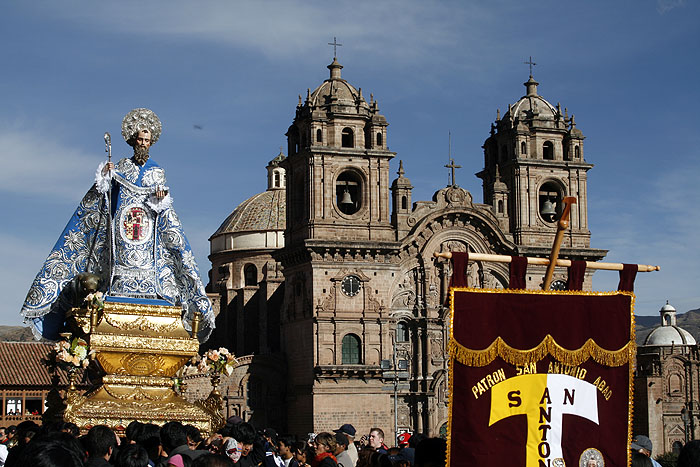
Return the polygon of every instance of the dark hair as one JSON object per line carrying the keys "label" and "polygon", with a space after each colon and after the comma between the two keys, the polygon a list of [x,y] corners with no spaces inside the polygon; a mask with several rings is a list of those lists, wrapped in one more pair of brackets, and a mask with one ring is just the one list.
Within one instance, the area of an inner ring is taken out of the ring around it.
{"label": "dark hair", "polygon": [[89,430],[85,438],[85,446],[90,457],[103,457],[109,453],[110,448],[114,449],[116,445],[116,437],[114,432],[110,428],[105,425],[97,425]]}
{"label": "dark hair", "polygon": [[184,426],[179,422],[174,421],[164,424],[160,430],[160,438],[164,449],[169,453],[174,449],[179,446],[187,444],[187,435]]}
{"label": "dark hair", "polygon": [[235,465],[229,457],[217,454],[207,454],[200,456],[192,462],[192,467],[232,467]]}
{"label": "dark hair", "polygon": [[294,443],[295,445],[293,438],[292,438],[288,436],[281,436],[278,441],[279,443],[283,443],[285,446],[289,447],[292,452],[294,452]]}
{"label": "dark hair", "polygon": [[137,444],[131,444],[121,449],[117,457],[116,467],[147,467],[149,462],[148,454],[145,448]]}
{"label": "dark hair", "polygon": [[138,436],[138,432],[143,428],[143,424],[135,419],[134,421],[130,422],[126,428],[125,433],[126,438],[131,441],[135,441]]}
{"label": "dark hair", "polygon": [[84,467],[83,458],[69,445],[57,439],[47,438],[32,441],[31,448],[24,449],[14,465],[38,467]]}
{"label": "dark hair", "polygon": [[17,429],[18,428],[14,425],[10,425],[10,426],[6,428],[6,434],[12,434],[16,433]]}
{"label": "dark hair", "polygon": [[650,458],[643,454],[637,451],[632,451],[631,460],[631,467],[653,467],[653,463],[652,463]]}
{"label": "dark hair", "polygon": [[348,448],[349,442],[347,435],[341,432],[337,432],[339,433],[335,433],[335,437],[337,445],[342,445],[346,449]]}
{"label": "dark hair", "polygon": [[446,440],[441,438],[427,438],[419,443],[415,451],[415,460],[414,465],[419,467],[425,465],[444,466],[446,461],[446,453],[447,447]]}
{"label": "dark hair", "polygon": [[236,439],[238,443],[247,444],[253,444],[255,440],[256,434],[254,427],[250,424],[246,422],[242,422],[232,428],[232,437]]}
{"label": "dark hair", "polygon": [[203,441],[203,438],[199,429],[192,425],[186,425],[185,427],[186,435],[189,439],[190,440],[199,444]]}
{"label": "dark hair", "polygon": [[270,442],[273,446],[278,447],[279,445],[279,438],[277,432],[272,428],[267,428],[263,431],[263,435],[270,438]]}
{"label": "dark hair", "polygon": [[385,437],[385,435],[382,429],[380,428],[371,428],[370,430],[370,434],[373,432],[377,432],[383,440]]}
{"label": "dark hair", "polygon": [[695,466],[700,465],[700,440],[693,440],[686,443],[681,450],[678,457],[677,463],[677,467],[691,467]]}
{"label": "dark hair", "polygon": [[19,424],[16,428],[16,435],[18,439],[18,444],[25,444],[25,438],[29,438],[31,440],[36,434],[40,432],[40,427],[35,422],[31,421],[24,421]]}
{"label": "dark hair", "polygon": [[144,424],[137,437],[134,441],[145,448],[150,459],[154,462],[158,460],[159,452],[159,447],[161,443],[160,438],[160,426],[153,424]]}
{"label": "dark hair", "polygon": [[409,443],[408,441],[409,447],[410,447],[415,449],[422,440],[429,438],[423,433],[418,432],[420,433],[414,433],[409,439]]}

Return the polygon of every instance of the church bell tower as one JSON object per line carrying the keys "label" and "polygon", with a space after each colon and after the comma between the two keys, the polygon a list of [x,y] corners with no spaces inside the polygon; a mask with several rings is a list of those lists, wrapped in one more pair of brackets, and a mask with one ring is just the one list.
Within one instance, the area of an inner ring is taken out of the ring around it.
{"label": "church bell tower", "polygon": [[[584,134],[576,127],[575,118],[558,104],[554,106],[538,94],[538,83],[531,74],[525,84],[526,94],[508,107],[503,116],[498,110],[496,120],[491,126],[491,131],[483,146],[485,163],[484,169],[476,175],[483,180],[484,202],[491,206],[502,227],[512,235],[519,254],[529,256],[548,256],[563,208],[563,199],[568,196],[576,197],[576,203],[571,206],[570,226],[566,233],[560,256],[571,259],[600,260],[605,256],[606,251],[590,248],[591,234],[588,227],[587,202],[587,173],[594,166],[584,159]],[[590,287],[590,275],[587,282]]]}

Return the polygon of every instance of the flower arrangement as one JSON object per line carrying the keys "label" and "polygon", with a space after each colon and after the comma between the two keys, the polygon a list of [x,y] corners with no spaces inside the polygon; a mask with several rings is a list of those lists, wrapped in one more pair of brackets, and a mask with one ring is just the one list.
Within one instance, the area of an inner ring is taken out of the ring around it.
{"label": "flower arrangement", "polygon": [[86,306],[89,310],[96,311],[100,312],[104,310],[104,294],[98,291],[93,293],[88,294],[84,299]]}
{"label": "flower arrangement", "polygon": [[203,373],[209,373],[213,375],[220,375],[224,373],[230,376],[232,373],[237,363],[237,359],[235,357],[227,348],[222,347],[217,350],[215,349],[208,350],[203,356],[196,356],[191,363],[196,365],[199,371]]}
{"label": "flower arrangement", "polygon": [[67,370],[81,368],[86,368],[89,364],[89,356],[90,358],[95,351],[89,351],[87,343],[85,340],[76,337],[69,340],[62,340],[56,343],[54,348],[55,354],[55,360],[57,364]]}

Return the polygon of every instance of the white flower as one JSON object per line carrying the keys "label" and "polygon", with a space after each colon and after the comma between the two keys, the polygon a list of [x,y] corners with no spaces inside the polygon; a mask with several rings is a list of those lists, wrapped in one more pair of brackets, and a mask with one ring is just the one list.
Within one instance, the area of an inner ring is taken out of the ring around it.
{"label": "white flower", "polygon": [[82,360],[86,358],[88,352],[86,347],[81,345],[75,347],[74,354],[81,360]]}
{"label": "white flower", "polygon": [[226,364],[225,367],[226,374],[230,376],[233,372],[234,371],[234,367],[233,364]]}

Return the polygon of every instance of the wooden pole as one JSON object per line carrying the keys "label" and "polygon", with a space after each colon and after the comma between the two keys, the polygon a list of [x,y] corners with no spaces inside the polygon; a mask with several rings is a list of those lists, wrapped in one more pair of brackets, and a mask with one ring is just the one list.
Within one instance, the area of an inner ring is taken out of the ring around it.
{"label": "wooden pole", "polygon": [[[478,253],[469,252],[469,261],[478,261],[504,263],[510,263],[513,257],[506,255],[501,255]],[[586,261],[586,269],[621,271],[624,265],[621,263],[612,263],[596,262]],[[531,257],[526,257],[528,264],[537,265],[549,265],[551,261],[547,258]],[[660,270],[660,266],[638,264],[638,272],[650,272]],[[560,267],[568,267],[572,265],[572,260],[561,259],[557,259],[555,266]],[[452,252],[435,252],[433,257],[440,257],[448,259],[452,258]]]}
{"label": "wooden pole", "polygon": [[557,230],[551,252],[544,280],[542,286],[542,290],[549,290],[553,276],[554,271],[565,232],[569,225],[569,221],[571,205],[576,203],[576,197],[565,197],[563,201],[564,205],[564,209],[560,218],[557,224]]}

